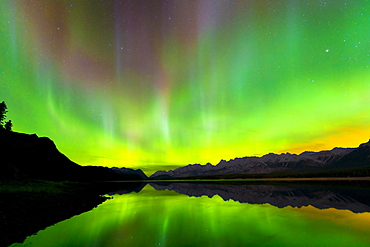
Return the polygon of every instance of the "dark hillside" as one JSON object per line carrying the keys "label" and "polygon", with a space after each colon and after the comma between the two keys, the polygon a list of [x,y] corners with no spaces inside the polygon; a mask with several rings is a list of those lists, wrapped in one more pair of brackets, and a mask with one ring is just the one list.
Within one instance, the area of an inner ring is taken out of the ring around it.
{"label": "dark hillside", "polygon": [[144,180],[148,177],[140,170],[136,170],[125,168],[113,168],[90,166],[80,166],[69,159],[57,149],[53,141],[46,137],[39,137],[35,134],[31,135],[14,132],[0,131],[0,180],[27,179],[58,180],[85,181],[124,180]]}

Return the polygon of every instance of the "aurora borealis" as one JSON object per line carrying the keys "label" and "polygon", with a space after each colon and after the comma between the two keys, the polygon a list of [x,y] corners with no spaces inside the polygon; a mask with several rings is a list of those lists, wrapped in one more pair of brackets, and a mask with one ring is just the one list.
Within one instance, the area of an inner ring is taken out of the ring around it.
{"label": "aurora borealis", "polygon": [[354,147],[370,139],[370,2],[366,0],[298,0],[235,0],[135,0],[107,1],[89,0],[2,0],[0,4],[0,101],[4,100],[8,106],[8,118],[14,123],[14,130],[50,137],[62,152],[72,160],[82,165],[123,166],[143,169],[148,175],[157,170],[166,170],[192,163],[216,163],[221,159],[286,152],[299,153],[306,150],[315,151],[340,147]]}

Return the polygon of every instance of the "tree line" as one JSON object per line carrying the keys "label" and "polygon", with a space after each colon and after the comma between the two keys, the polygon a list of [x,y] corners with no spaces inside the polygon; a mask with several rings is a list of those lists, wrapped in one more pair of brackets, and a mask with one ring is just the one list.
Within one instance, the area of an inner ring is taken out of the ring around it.
{"label": "tree line", "polygon": [[5,121],[6,119],[7,107],[5,102],[3,100],[0,104],[0,131],[12,131],[13,124],[12,124],[11,120]]}

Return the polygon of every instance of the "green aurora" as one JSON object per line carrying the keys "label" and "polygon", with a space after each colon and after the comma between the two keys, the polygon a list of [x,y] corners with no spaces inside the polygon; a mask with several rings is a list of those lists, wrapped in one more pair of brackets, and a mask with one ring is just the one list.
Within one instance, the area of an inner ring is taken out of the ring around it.
{"label": "green aurora", "polygon": [[359,246],[364,247],[369,245],[369,233],[370,213],[364,213],[356,214],[348,210],[327,209],[322,210],[309,206],[298,208],[289,206],[284,208],[279,208],[266,204],[261,205],[257,204],[240,203],[232,200],[225,201],[219,196],[209,198],[205,196],[199,197],[190,197],[171,191],[156,191],[148,185],[139,193],[133,193],[121,195],[114,195],[114,199],[107,201],[95,209],[59,223],[31,236],[22,244],[15,244],[11,247],[22,246],[147,246],[275,246],[281,247],[292,246],[320,247],[335,246]]}
{"label": "green aurora", "polygon": [[353,147],[370,139],[370,2],[366,0],[304,0],[296,1],[238,0],[234,1],[196,0],[185,1],[167,0],[116,1],[74,0],[49,1],[45,0],[2,0],[0,4],[0,99],[7,103],[9,109],[8,118],[14,123],[14,130],[50,137],[64,154],[81,165],[122,166],[142,169],[149,175],[156,170],[171,169],[191,163],[216,163],[222,159],[284,152],[299,153],[306,150],[317,151],[336,147]]}

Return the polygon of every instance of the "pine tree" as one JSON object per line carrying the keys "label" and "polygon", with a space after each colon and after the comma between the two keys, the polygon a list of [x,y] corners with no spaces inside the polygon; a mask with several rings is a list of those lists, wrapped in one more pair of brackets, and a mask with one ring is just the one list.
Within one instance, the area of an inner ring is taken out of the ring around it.
{"label": "pine tree", "polygon": [[11,121],[12,120],[10,120],[6,122],[5,125],[5,130],[8,131],[12,131],[12,127],[13,125]]}
{"label": "pine tree", "polygon": [[4,128],[4,121],[6,117],[7,109],[7,107],[4,101],[0,103],[0,126],[3,130]]}

